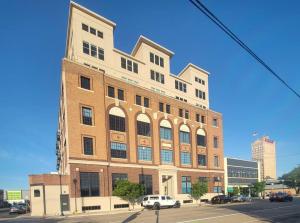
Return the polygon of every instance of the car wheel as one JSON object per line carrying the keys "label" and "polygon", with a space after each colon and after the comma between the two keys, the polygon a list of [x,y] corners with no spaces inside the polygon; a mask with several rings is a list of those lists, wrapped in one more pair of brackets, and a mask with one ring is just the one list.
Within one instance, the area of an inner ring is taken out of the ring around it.
{"label": "car wheel", "polygon": [[155,204],[154,202],[153,209],[156,210],[160,210],[160,204],[156,202]]}

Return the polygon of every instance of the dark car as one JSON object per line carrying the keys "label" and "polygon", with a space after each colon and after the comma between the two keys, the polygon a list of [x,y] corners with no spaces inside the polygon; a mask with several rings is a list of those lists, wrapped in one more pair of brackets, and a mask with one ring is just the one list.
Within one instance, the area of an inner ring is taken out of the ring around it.
{"label": "dark car", "polygon": [[276,202],[274,201],[281,202],[293,201],[293,197],[290,195],[286,193],[280,192],[272,194],[271,193],[269,200],[271,202]]}
{"label": "dark car", "polygon": [[218,196],[214,196],[211,200],[211,203],[214,204],[223,204],[231,202],[231,198],[225,195],[216,195]]}
{"label": "dark car", "polygon": [[15,205],[11,206],[9,213],[10,214],[22,214],[26,213],[26,209],[21,205]]}

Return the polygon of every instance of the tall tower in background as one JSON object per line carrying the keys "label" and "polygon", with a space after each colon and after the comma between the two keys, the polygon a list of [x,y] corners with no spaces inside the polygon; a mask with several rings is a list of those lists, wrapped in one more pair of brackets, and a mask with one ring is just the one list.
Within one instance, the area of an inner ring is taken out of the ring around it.
{"label": "tall tower in background", "polygon": [[276,179],[276,144],[274,140],[272,140],[267,136],[263,136],[263,137],[257,140],[252,143],[252,160],[259,161],[261,166],[261,180]]}

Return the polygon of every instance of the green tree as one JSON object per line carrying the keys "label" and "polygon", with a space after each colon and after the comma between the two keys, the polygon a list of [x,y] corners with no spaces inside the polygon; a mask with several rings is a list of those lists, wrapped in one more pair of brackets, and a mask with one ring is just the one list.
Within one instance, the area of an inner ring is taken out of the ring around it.
{"label": "green tree", "polygon": [[254,183],[253,188],[253,189],[258,196],[263,192],[264,192],[266,183],[263,181],[262,182],[258,182]]}
{"label": "green tree", "polygon": [[141,197],[144,193],[144,189],[143,185],[135,183],[130,182],[127,180],[119,180],[116,182],[116,186],[113,192],[113,196],[117,196],[128,202],[129,206],[131,204],[134,210],[134,206],[140,196]]}
{"label": "green tree", "polygon": [[[201,199],[202,196],[208,192],[208,186],[207,182],[198,182],[200,181],[197,182],[193,184],[192,183],[191,197],[196,200],[196,202]],[[200,202],[201,204],[201,201]]]}
{"label": "green tree", "polygon": [[291,187],[289,188],[294,188],[297,194],[299,194],[300,190],[300,167],[296,167],[291,171],[289,173],[285,174],[281,177],[280,178],[286,186]]}
{"label": "green tree", "polygon": [[240,194],[240,188],[238,187],[233,187],[233,192],[231,193],[235,196]]}

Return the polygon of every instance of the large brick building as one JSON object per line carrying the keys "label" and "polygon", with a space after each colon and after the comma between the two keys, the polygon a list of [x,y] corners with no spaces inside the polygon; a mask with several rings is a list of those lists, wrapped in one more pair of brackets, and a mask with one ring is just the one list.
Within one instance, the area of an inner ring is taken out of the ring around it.
{"label": "large brick building", "polygon": [[[209,109],[208,72],[190,63],[177,75],[170,73],[170,60],[175,53],[141,35],[130,54],[124,52],[114,47],[114,35],[115,23],[71,1],[70,7],[66,51],[62,64],[60,104],[57,138],[57,161],[58,175],[30,175],[33,215],[61,213],[59,207],[54,201],[59,202],[59,193],[63,194],[63,200],[68,204],[63,211],[76,212],[95,210],[105,211],[125,207],[127,203],[111,195],[116,179],[126,179],[145,185],[145,194],[167,194],[186,203],[194,202],[189,196],[191,184],[199,180],[208,180],[209,190],[207,198],[223,190],[223,148],[222,115]],[[47,205],[47,196],[52,198],[53,204]],[[33,206],[40,201],[41,207]],[[217,183],[214,179],[221,179]],[[61,190],[59,184],[63,185]]]}

